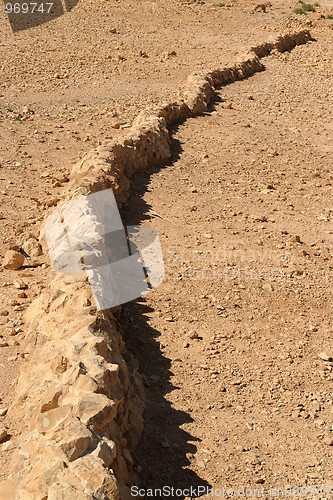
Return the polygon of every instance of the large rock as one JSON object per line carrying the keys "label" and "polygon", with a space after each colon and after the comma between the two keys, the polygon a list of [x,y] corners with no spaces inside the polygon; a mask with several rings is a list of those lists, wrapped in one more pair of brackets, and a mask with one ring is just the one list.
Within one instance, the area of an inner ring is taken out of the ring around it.
{"label": "large rock", "polygon": [[21,268],[23,266],[25,258],[22,254],[18,252],[13,250],[8,250],[4,256],[3,267],[7,269],[17,270]]}

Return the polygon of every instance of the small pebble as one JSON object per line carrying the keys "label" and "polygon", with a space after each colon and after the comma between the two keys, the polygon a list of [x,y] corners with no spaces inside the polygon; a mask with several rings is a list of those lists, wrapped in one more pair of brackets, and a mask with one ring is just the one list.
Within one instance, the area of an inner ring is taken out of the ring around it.
{"label": "small pebble", "polygon": [[4,442],[8,437],[9,436],[7,431],[4,427],[0,427],[0,443]]}
{"label": "small pebble", "polygon": [[322,443],[328,446],[333,446],[333,435],[329,436],[325,436],[322,442],[324,442]]}
{"label": "small pebble", "polygon": [[318,357],[324,361],[333,362],[333,357],[328,354],[329,353],[324,352],[320,352],[318,355]]}

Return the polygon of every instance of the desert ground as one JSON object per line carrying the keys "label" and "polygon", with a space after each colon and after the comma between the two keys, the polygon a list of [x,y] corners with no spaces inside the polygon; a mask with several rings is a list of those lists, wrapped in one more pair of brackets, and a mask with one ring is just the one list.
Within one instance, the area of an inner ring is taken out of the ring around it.
{"label": "desert ground", "polygon": [[333,410],[332,397],[333,363],[331,280],[333,271],[332,248],[333,75],[333,2],[322,2],[304,15],[292,12],[300,4],[287,0],[256,8],[259,3],[240,0],[228,3],[212,2],[103,0],[82,2],[57,20],[13,34],[3,11],[0,16],[0,260],[12,248],[22,248],[33,254],[18,271],[1,267],[0,342],[0,427],[9,434],[0,445],[1,480],[7,478],[9,461],[23,430],[18,410],[12,404],[19,372],[25,361],[24,340],[24,311],[41,292],[53,271],[38,244],[40,226],[48,209],[56,204],[69,178],[71,167],[105,139],[123,136],[140,110],[175,97],[191,71],[219,68],[236,60],[245,49],[281,33],[307,27],[314,40],[283,54],[276,52],[262,60],[266,70],[220,89],[208,113],[191,118],[171,131],[172,159],[167,165],[157,165],[133,178],[130,199],[120,211],[125,225],[142,224],[154,228],[160,237],[165,264],[165,281],[148,295],[124,306],[117,320],[128,350],[138,360],[146,391],[145,430],[134,456],[135,481],[144,488],[168,485],[183,489],[205,485],[213,490],[203,498],[214,498],[213,489],[264,489],[277,488],[280,496],[289,496],[288,485],[307,488],[307,498],[316,498],[313,488],[324,486],[324,499],[332,496]]}

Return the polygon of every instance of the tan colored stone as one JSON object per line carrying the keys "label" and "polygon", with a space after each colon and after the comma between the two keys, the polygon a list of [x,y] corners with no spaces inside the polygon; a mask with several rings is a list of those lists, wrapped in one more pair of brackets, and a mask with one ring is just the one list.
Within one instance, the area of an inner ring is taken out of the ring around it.
{"label": "tan colored stone", "polygon": [[91,433],[85,425],[77,418],[71,405],[66,405],[51,410],[38,416],[36,420],[36,428],[41,434],[46,436],[49,440],[54,441],[70,461],[76,460],[79,457],[92,445],[93,437]]}
{"label": "tan colored stone", "polygon": [[58,407],[58,401],[62,393],[61,388],[51,387],[45,394],[42,405],[40,407],[40,412],[42,413],[47,412]]}
{"label": "tan colored stone", "polygon": [[18,498],[17,495],[18,491],[19,481],[17,478],[12,478],[1,482],[0,485],[0,498],[4,500],[9,500]]}
{"label": "tan colored stone", "polygon": [[7,439],[9,435],[7,429],[3,427],[0,427],[0,443],[1,443]]}
{"label": "tan colored stone", "polygon": [[65,406],[58,407],[44,413],[37,417],[36,422],[36,428],[41,434],[45,434],[55,430],[59,428],[64,420],[68,419],[72,410],[72,405],[63,405]]}
{"label": "tan colored stone", "polygon": [[325,436],[323,440],[323,444],[327,445],[328,446],[333,446],[333,434]]}
{"label": "tan colored stone", "polygon": [[85,493],[81,490],[79,491],[73,486],[63,482],[57,482],[52,484],[48,491],[48,495],[47,500],[69,500],[67,499],[76,500],[90,500],[92,495]]}
{"label": "tan colored stone", "polygon": [[86,455],[71,463],[67,470],[65,471],[60,483],[61,484],[67,484],[75,488],[76,491],[81,491],[93,495],[98,498],[109,498],[113,500],[120,500],[120,497],[116,481],[113,475],[109,474],[103,465],[102,461],[90,455]]}
{"label": "tan colored stone", "polygon": [[98,387],[97,383],[90,377],[87,375],[79,374],[74,384],[69,384],[68,388],[68,392],[63,397],[61,400],[62,404],[66,405],[68,404],[75,405],[79,402],[83,395],[89,393],[93,393],[97,391]]}
{"label": "tan colored stone", "polygon": [[45,453],[43,460],[39,457],[22,480],[20,486],[20,494],[19,498],[24,498],[43,499],[43,498],[47,499],[48,490],[48,486],[55,482],[60,475],[61,477],[66,466],[65,462],[59,459],[56,452],[52,453],[54,451],[49,449]]}
{"label": "tan colored stone", "polygon": [[83,423],[87,425],[94,425],[95,428],[100,429],[106,425],[115,418],[117,410],[117,404],[106,396],[102,394],[93,393],[83,396],[79,403],[78,408],[78,415]]}
{"label": "tan colored stone", "polygon": [[89,448],[94,446],[94,437],[87,427],[80,422],[77,418],[71,418],[63,422],[63,425],[53,433],[48,436],[50,439],[54,440],[67,457],[70,462],[82,456]]}
{"label": "tan colored stone", "polygon": [[116,446],[114,442],[110,440],[105,437],[103,437],[101,441],[98,444],[96,448],[92,453],[92,455],[102,460],[106,467],[111,467],[111,466],[113,462],[116,457]]}
{"label": "tan colored stone", "polygon": [[62,355],[59,355],[55,357],[51,364],[51,368],[53,373],[62,373],[66,371],[68,364],[68,359]]}
{"label": "tan colored stone", "polygon": [[331,362],[333,361],[333,357],[332,355],[327,353],[328,352],[320,352],[318,355],[318,357],[324,361]]}
{"label": "tan colored stone", "polygon": [[3,263],[3,267],[7,269],[16,270],[20,269],[23,266],[25,258],[22,254],[13,250],[8,250],[10,251],[7,251],[4,257]]}
{"label": "tan colored stone", "polygon": [[93,378],[87,375],[81,374],[80,374],[77,380],[77,382],[75,388],[80,394],[85,393],[91,393],[96,391],[98,387],[97,383],[95,382]]}

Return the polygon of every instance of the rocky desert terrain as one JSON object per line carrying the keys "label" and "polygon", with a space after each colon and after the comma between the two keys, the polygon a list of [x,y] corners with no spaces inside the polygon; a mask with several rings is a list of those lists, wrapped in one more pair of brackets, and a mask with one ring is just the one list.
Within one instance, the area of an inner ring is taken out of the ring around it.
{"label": "rocky desert terrain", "polygon": [[[145,389],[144,428],[141,440],[130,458],[133,475],[126,483],[144,489],[168,486],[184,490],[194,488],[196,497],[213,498],[226,487],[220,496],[230,496],[242,488],[248,488],[246,496],[274,496],[317,498],[332,498],[333,408],[332,402],[333,354],[331,315],[332,240],[333,78],[333,2],[323,2],[302,13],[293,12],[309,4],[281,0],[266,4],[240,0],[229,3],[173,0],[139,1],[88,1],[47,24],[13,33],[3,10],[0,29],[0,215],[1,295],[0,318],[0,458],[2,482],[12,474],[12,463],[26,426],[16,397],[18,378],[30,356],[31,346],[27,350],[25,313],[31,303],[47,290],[53,274],[45,246],[40,246],[39,237],[44,216],[57,204],[70,182],[72,168],[90,151],[127,134],[140,111],[175,99],[190,73],[215,70],[238,60],[245,51],[280,34],[308,29],[313,40],[282,53],[274,49],[262,59],[263,69],[248,78],[218,88],[207,110],[170,128],[171,159],[134,174],[128,201],[121,206],[124,225],[147,225],[158,232],[163,250],[166,279],[157,289],[117,311],[115,320],[129,353],[137,360]],[[6,252],[21,249],[29,256],[18,270],[6,267]],[[175,493],[171,498],[186,498],[186,494]]]}

